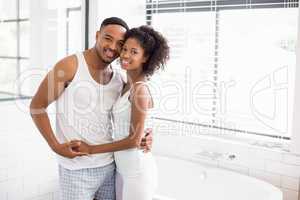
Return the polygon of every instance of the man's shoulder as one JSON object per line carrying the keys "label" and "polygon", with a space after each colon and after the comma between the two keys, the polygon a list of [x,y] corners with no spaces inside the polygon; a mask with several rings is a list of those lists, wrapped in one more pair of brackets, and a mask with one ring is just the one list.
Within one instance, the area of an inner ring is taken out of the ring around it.
{"label": "man's shoulder", "polygon": [[57,65],[63,68],[70,69],[77,68],[78,63],[76,54],[72,54],[74,55],[70,55],[65,57],[58,61],[56,65]]}
{"label": "man's shoulder", "polygon": [[55,66],[54,69],[55,72],[61,75],[63,75],[64,78],[62,79],[72,80],[76,72],[78,67],[78,63],[77,56],[74,54],[65,57],[58,61]]}

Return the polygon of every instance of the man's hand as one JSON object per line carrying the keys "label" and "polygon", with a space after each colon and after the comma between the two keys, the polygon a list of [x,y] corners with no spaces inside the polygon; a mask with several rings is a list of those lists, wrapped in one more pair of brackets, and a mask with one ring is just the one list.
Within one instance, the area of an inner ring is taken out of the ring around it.
{"label": "man's hand", "polygon": [[53,150],[58,154],[64,157],[70,158],[74,158],[78,156],[88,155],[85,153],[81,152],[77,152],[73,150],[73,148],[77,148],[78,144],[71,143],[67,142],[69,143],[58,144]]}
{"label": "man's hand", "polygon": [[144,154],[145,153],[150,152],[152,148],[153,139],[152,135],[153,137],[152,129],[149,128],[145,130],[145,137],[143,137],[140,145],[140,148],[143,149]]}
{"label": "man's hand", "polygon": [[91,152],[92,146],[80,140],[73,140],[72,142],[71,140],[72,149],[73,151],[87,155],[92,153]]}

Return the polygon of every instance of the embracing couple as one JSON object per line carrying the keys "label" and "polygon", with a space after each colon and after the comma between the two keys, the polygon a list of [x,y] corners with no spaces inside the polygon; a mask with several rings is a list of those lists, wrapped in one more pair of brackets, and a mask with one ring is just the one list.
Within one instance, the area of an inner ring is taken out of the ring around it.
{"label": "embracing couple", "polygon": [[[146,124],[150,117],[154,104],[147,80],[157,69],[164,67],[169,56],[169,47],[164,37],[159,33],[148,26],[129,29],[127,24],[121,19],[116,17],[112,17],[104,20],[96,34],[96,42],[94,47],[79,53],[66,57],[59,61],[43,80],[31,102],[30,109],[33,120],[39,130],[53,151],[58,155],[59,169],[59,188],[61,200],[152,200],[157,183],[157,173],[154,159],[150,151],[152,144],[152,130],[148,128]],[[56,134],[50,124],[46,108],[54,101],[56,101]],[[119,57],[122,68],[127,71],[127,78],[109,64]]]}

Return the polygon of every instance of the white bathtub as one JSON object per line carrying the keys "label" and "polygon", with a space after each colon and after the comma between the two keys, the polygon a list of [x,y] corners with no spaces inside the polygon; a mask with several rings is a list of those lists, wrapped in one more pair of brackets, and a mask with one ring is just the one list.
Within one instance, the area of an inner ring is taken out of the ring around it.
{"label": "white bathtub", "polygon": [[283,200],[282,193],[279,189],[268,183],[248,176],[225,170],[205,167],[200,164],[194,162],[161,156],[156,156],[157,166],[158,164],[159,184],[157,194],[153,200]]}

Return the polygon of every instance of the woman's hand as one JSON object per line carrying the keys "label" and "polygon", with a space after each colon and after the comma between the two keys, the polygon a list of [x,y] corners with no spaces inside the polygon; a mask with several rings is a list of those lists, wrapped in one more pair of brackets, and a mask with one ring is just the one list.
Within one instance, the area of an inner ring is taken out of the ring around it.
{"label": "woman's hand", "polygon": [[73,151],[81,153],[86,154],[86,155],[91,154],[92,146],[80,140],[73,140],[69,143],[71,143],[72,149]]}
{"label": "woman's hand", "polygon": [[54,151],[55,152],[60,155],[68,158],[74,158],[78,156],[82,156],[87,155],[86,153],[73,150],[80,146],[77,145],[79,144],[68,142],[66,143],[56,145],[53,149]]}
{"label": "woman's hand", "polygon": [[144,153],[150,152],[152,148],[153,139],[152,135],[153,136],[152,130],[151,128],[147,128],[145,131],[146,134],[144,138],[143,136],[141,143],[140,144],[140,149],[142,149]]}

